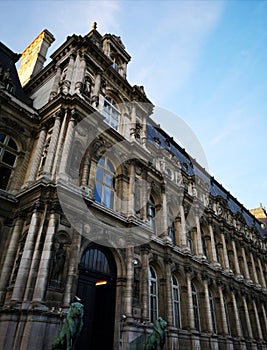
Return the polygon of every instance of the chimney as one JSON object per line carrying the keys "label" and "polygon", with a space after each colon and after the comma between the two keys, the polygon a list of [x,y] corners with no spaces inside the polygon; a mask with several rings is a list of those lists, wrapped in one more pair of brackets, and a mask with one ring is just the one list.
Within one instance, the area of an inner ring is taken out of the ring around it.
{"label": "chimney", "polygon": [[21,61],[18,73],[22,86],[24,86],[31,78],[42,70],[44,62],[45,62],[48,49],[55,40],[53,36],[49,31],[45,29],[32,41],[22,53],[21,57]]}

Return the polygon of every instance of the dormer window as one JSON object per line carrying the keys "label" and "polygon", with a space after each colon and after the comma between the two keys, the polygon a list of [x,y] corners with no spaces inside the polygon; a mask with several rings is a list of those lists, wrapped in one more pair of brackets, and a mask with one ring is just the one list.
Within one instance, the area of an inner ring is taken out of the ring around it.
{"label": "dormer window", "polygon": [[112,98],[106,97],[105,96],[104,103],[104,108],[103,113],[105,118],[105,122],[115,129],[117,130],[118,128],[120,112],[119,111],[115,106],[115,102]]}
{"label": "dormer window", "polygon": [[115,61],[115,58],[112,65],[112,66],[114,69],[114,70],[118,72],[119,70],[119,68]]}

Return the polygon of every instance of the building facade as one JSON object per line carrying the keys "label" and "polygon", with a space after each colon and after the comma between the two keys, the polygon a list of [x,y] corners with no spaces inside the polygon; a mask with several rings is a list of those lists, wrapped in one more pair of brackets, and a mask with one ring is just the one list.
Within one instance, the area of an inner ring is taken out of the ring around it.
{"label": "building facade", "polygon": [[266,236],[260,222],[163,130],[153,120],[153,107],[142,86],[130,85],[127,79],[127,65],[131,59],[119,37],[110,34],[100,35],[95,24],[86,36],[71,35],[52,55],[50,62],[43,68],[48,47],[55,39],[46,29],[22,52],[19,78],[15,65],[19,57],[4,45],[0,44],[0,247],[0,349],[49,349],[63,322],[71,302],[79,298],[84,305],[84,325],[76,349],[132,350],[142,349],[156,319],[160,316],[167,321],[165,349],[238,350],[267,350],[267,247]]}

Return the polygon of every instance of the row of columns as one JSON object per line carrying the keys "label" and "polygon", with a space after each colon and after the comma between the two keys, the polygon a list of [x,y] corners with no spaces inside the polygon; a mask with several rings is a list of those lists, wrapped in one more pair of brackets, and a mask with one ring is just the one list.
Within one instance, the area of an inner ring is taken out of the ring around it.
{"label": "row of columns", "polygon": [[[267,320],[265,307],[263,303],[259,304],[260,309],[258,310],[255,300],[252,299],[251,305],[255,316],[257,334],[253,333],[251,314],[251,310],[249,310],[247,300],[244,294],[239,300],[239,306],[233,289],[228,296],[228,301],[232,303],[233,310],[233,314],[228,315],[235,320],[231,321],[229,320],[226,308],[226,299],[223,292],[223,285],[220,282],[216,285],[219,304],[220,315],[217,315],[217,324],[220,319],[220,331],[225,336],[230,336],[232,322],[235,326],[235,336],[241,339],[245,336],[244,331],[251,340],[256,338],[264,342],[263,335],[267,328]],[[149,288],[148,284],[149,256],[150,248],[145,246],[141,250],[141,287],[142,321],[149,321]],[[166,298],[159,296],[159,303],[165,300],[166,304],[160,309],[165,310],[166,319],[169,327],[172,328],[174,325],[174,317],[172,289],[172,283],[171,260],[165,262],[165,287]],[[212,311],[211,309],[208,279],[204,277],[202,281],[204,300],[204,304],[199,302],[201,319],[206,321],[204,331],[211,334],[216,332],[213,328]],[[192,276],[190,268],[185,268],[186,288],[186,300],[181,301],[186,304],[187,318],[187,327],[192,330],[196,328],[192,292]],[[133,257],[133,251],[130,247],[126,253],[127,269],[127,278],[125,298],[125,309],[128,317],[132,317],[132,293],[133,271],[132,261]],[[246,329],[243,331],[240,316],[240,310],[241,306],[244,310]],[[263,315],[263,324],[260,323],[259,312]],[[198,298],[200,298],[200,293],[198,290]]]}
{"label": "row of columns", "polygon": [[[25,220],[25,216],[19,216],[16,220],[3,267],[0,276],[0,305],[6,303],[14,305],[22,305],[22,308],[26,309],[30,306],[40,305],[44,302],[46,290],[48,283],[51,259],[53,250],[53,239],[57,229],[59,220],[59,214],[51,207],[48,213],[47,205],[42,206],[38,205],[34,209],[31,218],[23,250],[11,295],[6,300],[6,289],[9,285],[13,270],[20,238],[23,231]],[[63,302],[64,306],[69,306],[73,286],[73,282],[76,277],[76,272],[77,261],[80,249],[81,235],[75,235],[72,243],[74,249],[71,250],[68,264],[70,268],[67,275]],[[44,243],[42,243],[43,237],[45,237]],[[44,222],[47,221],[47,226]]]}
{"label": "row of columns", "polygon": [[[210,262],[216,266],[221,266],[225,270],[230,272],[231,268],[228,253],[229,247],[233,253],[233,265],[236,275],[240,276],[243,273],[245,279],[249,281],[253,280],[256,285],[260,285],[266,290],[266,284],[265,275],[267,271],[267,266],[265,262],[262,262],[260,258],[255,258],[252,252],[250,251],[248,255],[252,269],[249,269],[246,252],[244,246],[241,246],[240,253],[242,255],[238,256],[236,244],[234,235],[232,235],[230,245],[227,245],[223,228],[219,234],[215,234],[219,237],[219,242],[216,242],[213,229],[212,223],[211,219],[208,225],[209,234],[204,238],[208,249],[209,257]],[[180,216],[178,221],[177,218],[175,222],[176,236],[176,242],[180,245],[183,250],[188,250],[186,232],[186,226],[184,209],[183,205],[179,205],[179,210]],[[200,222],[198,214],[196,210],[195,219],[195,225],[196,229],[193,233],[195,254],[201,258],[203,255],[203,248],[202,244]],[[241,257],[243,264],[242,263],[243,271],[241,272],[240,257]],[[257,271],[255,259],[257,259],[258,271]],[[218,255],[220,260],[218,262]]]}
{"label": "row of columns", "polygon": [[[51,138],[43,171],[43,175],[55,180],[58,175],[61,176],[66,174],[68,162],[69,153],[72,145],[75,125],[75,110],[72,110],[70,116],[68,114],[68,110],[63,111],[61,110],[56,113],[56,114]],[[36,180],[38,175],[38,170],[40,166],[41,159],[44,145],[46,140],[47,132],[47,127],[43,126],[40,131],[38,140],[36,148],[32,160],[28,178],[26,184],[30,184]]]}

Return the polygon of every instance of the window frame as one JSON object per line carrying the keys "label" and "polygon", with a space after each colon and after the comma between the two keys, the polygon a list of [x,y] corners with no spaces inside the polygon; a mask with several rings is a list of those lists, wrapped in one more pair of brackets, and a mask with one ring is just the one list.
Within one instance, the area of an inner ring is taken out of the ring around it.
{"label": "window frame", "polygon": [[[0,135],[4,135],[3,142],[0,138],[0,171],[3,167],[4,170],[8,172],[6,176],[1,170],[1,175],[0,180],[1,178],[0,189],[2,190],[6,190],[9,188],[10,180],[12,176],[14,170],[17,164],[19,149],[18,145],[16,141],[13,137],[8,134],[1,132]],[[9,160],[12,160],[12,164],[11,164],[7,162],[8,158],[7,159],[9,153]],[[9,144],[10,142],[14,143],[15,148],[9,145]],[[6,156],[6,162],[4,158],[4,157]],[[3,180],[2,182],[2,178],[3,176]]]}
{"label": "window frame", "polygon": [[148,280],[149,284],[149,318],[151,323],[153,323],[157,320],[158,316],[158,279],[157,274],[155,270],[152,266],[149,266],[149,276]]}
{"label": "window frame", "polygon": [[[180,289],[178,279],[173,275],[171,276],[172,292],[173,311],[173,323],[176,328],[180,329],[182,328],[181,321],[181,306]],[[175,298],[175,293],[177,296],[177,298]],[[176,284],[174,284],[174,280],[175,280]],[[177,293],[174,292],[176,291]]]}
{"label": "window frame", "polygon": [[[96,168],[94,188],[94,198],[97,203],[101,204],[110,209],[114,209],[115,205],[115,194],[114,183],[115,169],[112,162],[108,157],[102,156],[98,161]],[[101,172],[102,174],[102,182],[101,179]],[[101,163],[99,162],[103,162],[103,166]],[[109,180],[106,180],[108,176]],[[99,178],[98,175],[98,170],[99,172]]]}
{"label": "window frame", "polygon": [[156,214],[156,203],[154,197],[151,195],[150,194],[147,204],[147,219],[153,231],[155,232],[156,228],[156,224],[155,220]]}
{"label": "window frame", "polygon": [[200,313],[199,306],[198,293],[196,288],[193,282],[192,284],[192,301],[193,307],[194,319],[195,329],[200,332],[201,330],[201,324]]}
{"label": "window frame", "polygon": [[[113,128],[113,129],[118,130],[119,127],[121,114],[119,110],[116,106],[116,102],[112,97],[106,96],[104,97],[103,110],[104,121]],[[116,124],[112,123],[112,120],[116,120]],[[114,118],[114,115],[116,115],[116,118]]]}

